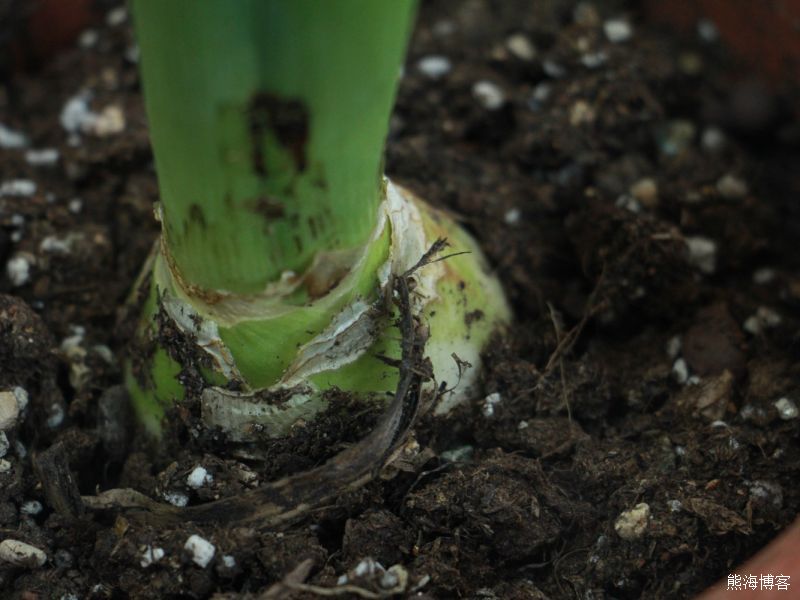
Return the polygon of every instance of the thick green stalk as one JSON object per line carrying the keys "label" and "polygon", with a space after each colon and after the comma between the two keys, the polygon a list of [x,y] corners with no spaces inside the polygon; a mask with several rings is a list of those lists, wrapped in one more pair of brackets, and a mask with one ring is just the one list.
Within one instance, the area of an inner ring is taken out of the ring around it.
{"label": "thick green stalk", "polygon": [[203,292],[258,293],[287,271],[304,272],[319,251],[348,251],[364,246],[375,226],[379,204],[382,149],[414,6],[410,0],[134,0],[133,9],[142,58],[142,77],[162,200],[162,219],[167,249],[184,284]]}
{"label": "thick green stalk", "polygon": [[[354,393],[365,402],[383,402],[396,383],[397,370],[376,356],[399,358],[399,336],[385,298],[391,298],[392,278],[408,271],[439,237],[449,238],[455,250],[471,252],[424,267],[417,274],[412,307],[432,328],[426,352],[440,381],[463,384],[447,393],[436,409],[443,413],[466,396],[476,378],[481,350],[495,327],[511,316],[503,294],[474,242],[448,217],[381,177],[382,149],[414,5],[411,0],[134,0],[133,5],[143,64],[143,81],[161,193],[162,239],[141,282],[149,287],[136,346],[126,368],[128,387],[141,418],[155,434],[165,407],[188,395],[199,402],[206,424],[220,428],[233,440],[250,442],[254,431],[276,437],[326,409],[326,391],[337,387]],[[476,366],[465,377],[452,353]]]}

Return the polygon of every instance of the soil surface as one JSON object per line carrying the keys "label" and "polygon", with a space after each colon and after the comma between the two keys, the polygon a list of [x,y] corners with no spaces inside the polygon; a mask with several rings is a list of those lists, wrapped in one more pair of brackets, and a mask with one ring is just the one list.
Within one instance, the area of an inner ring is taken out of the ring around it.
{"label": "soil surface", "polygon": [[375,480],[279,531],[227,526],[155,526],[126,513],[86,511],[78,495],[129,486],[153,498],[192,505],[235,495],[286,474],[314,468],[370,431],[377,415],[360,412],[353,424],[334,409],[322,423],[267,445],[256,461],[232,454],[219,437],[199,427],[191,404],[173,410],[170,442],[159,450],[137,430],[119,383],[132,321],[124,305],[157,232],[152,212],[157,190],[137,75],[137,54],[124,9],[112,9],[106,22],[82,35],[78,44],[35,73],[17,76],[0,86],[0,387],[0,537],[26,543],[11,563],[0,560],[0,597],[23,599],[391,597],[440,598],[689,598],[725,576],[792,522],[800,506],[800,252],[800,170],[800,124],[789,109],[798,96],[744,79],[708,27],[684,40],[643,23],[634,5],[620,2],[442,0],[423,4],[391,125],[387,162],[388,175],[436,205],[450,208],[479,239],[504,283],[516,313],[515,326],[490,345],[481,395],[449,419],[422,418],[400,456]]}

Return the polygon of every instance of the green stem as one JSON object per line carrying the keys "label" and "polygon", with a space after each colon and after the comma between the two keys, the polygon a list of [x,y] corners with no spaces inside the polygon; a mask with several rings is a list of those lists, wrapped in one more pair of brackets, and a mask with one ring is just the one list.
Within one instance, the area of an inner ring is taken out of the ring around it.
{"label": "green stem", "polygon": [[[383,402],[396,383],[397,369],[377,357],[400,358],[399,335],[389,308],[393,277],[407,273],[439,237],[449,239],[455,251],[469,251],[417,271],[412,310],[432,329],[425,351],[439,382],[449,384],[434,410],[444,413],[470,395],[477,378],[481,351],[496,327],[510,321],[509,306],[474,241],[449,217],[381,178],[382,150],[415,1],[411,0],[132,0],[142,55],[143,81],[161,193],[162,240],[141,281],[150,288],[138,333],[126,366],[126,380],[142,422],[156,434],[165,408],[186,397],[198,403],[204,421],[239,442],[250,443],[255,432],[278,437],[325,410],[331,389],[347,390],[364,402]],[[465,361],[475,366],[463,374]]]}
{"label": "green stem", "polygon": [[346,258],[366,243],[375,226],[379,202],[382,149],[414,7],[414,0],[134,0],[133,8],[142,59],[142,78],[161,193],[163,230],[171,263],[187,290],[256,294],[287,271],[304,272],[319,252],[341,252]]}

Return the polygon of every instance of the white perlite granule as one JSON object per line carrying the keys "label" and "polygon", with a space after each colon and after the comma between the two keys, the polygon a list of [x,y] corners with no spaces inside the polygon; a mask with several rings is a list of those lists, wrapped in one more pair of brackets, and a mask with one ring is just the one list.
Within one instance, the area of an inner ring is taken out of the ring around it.
{"label": "white perlite granule", "polygon": [[625,540],[633,540],[639,538],[645,531],[649,523],[650,511],[649,505],[645,503],[640,503],[631,509],[622,512],[614,523],[614,529],[621,538]]}
{"label": "white perlite granule", "polygon": [[198,465],[188,474],[186,482],[188,486],[194,489],[198,489],[206,484],[210,484],[213,482],[213,478],[204,467]]}
{"label": "white perlite granule", "polygon": [[437,79],[442,77],[448,73],[452,67],[450,60],[447,57],[438,55],[432,55],[430,56],[424,57],[417,62],[417,68],[422,74],[431,79]]}
{"label": "white perlite granule", "polygon": [[145,568],[161,560],[165,555],[165,551],[159,547],[153,547],[148,545],[144,550],[140,562],[141,567]]}
{"label": "white perlite granule", "polygon": [[191,553],[193,562],[204,569],[214,558],[216,550],[215,546],[203,538],[198,535],[194,534],[187,539],[184,548]]}

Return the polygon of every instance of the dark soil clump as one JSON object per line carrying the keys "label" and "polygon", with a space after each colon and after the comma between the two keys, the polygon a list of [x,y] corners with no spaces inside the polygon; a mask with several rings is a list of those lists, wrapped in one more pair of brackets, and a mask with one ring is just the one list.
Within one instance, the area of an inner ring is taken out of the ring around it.
{"label": "dark soil clump", "polygon": [[[35,73],[17,75],[0,86],[0,124],[27,137],[26,147],[0,147],[0,401],[15,402],[20,414],[0,437],[0,540],[17,539],[46,553],[43,565],[0,563],[0,597],[24,599],[225,598],[318,597],[321,588],[339,588],[344,597],[487,598],[690,598],[729,573],[792,522],[800,508],[800,379],[799,124],[790,110],[798,98],[785,90],[770,92],[771,118],[756,134],[736,127],[737,67],[719,43],[678,37],[645,24],[635,8],[622,15],[618,2],[444,0],[423,3],[391,126],[386,163],[388,175],[433,204],[453,210],[481,242],[515,306],[515,325],[489,345],[480,395],[446,419],[426,415],[377,479],[345,493],[280,531],[248,526],[151,525],[132,514],[85,511],[76,497],[127,486],[161,502],[194,506],[244,493],[275,479],[315,468],[368,434],[380,417],[377,409],[351,414],[346,393],[322,419],[252,453],[230,447],[220,433],[203,427],[193,401],[172,409],[168,442],[158,449],[137,429],[119,386],[134,322],[125,304],[158,231],[152,212],[157,192],[128,20],[113,19]],[[628,18],[630,37],[613,42],[604,30],[604,20]],[[205,541],[215,552],[205,565],[196,550]],[[294,153],[302,134],[287,141]],[[80,123],[81,109],[96,116]]]}

